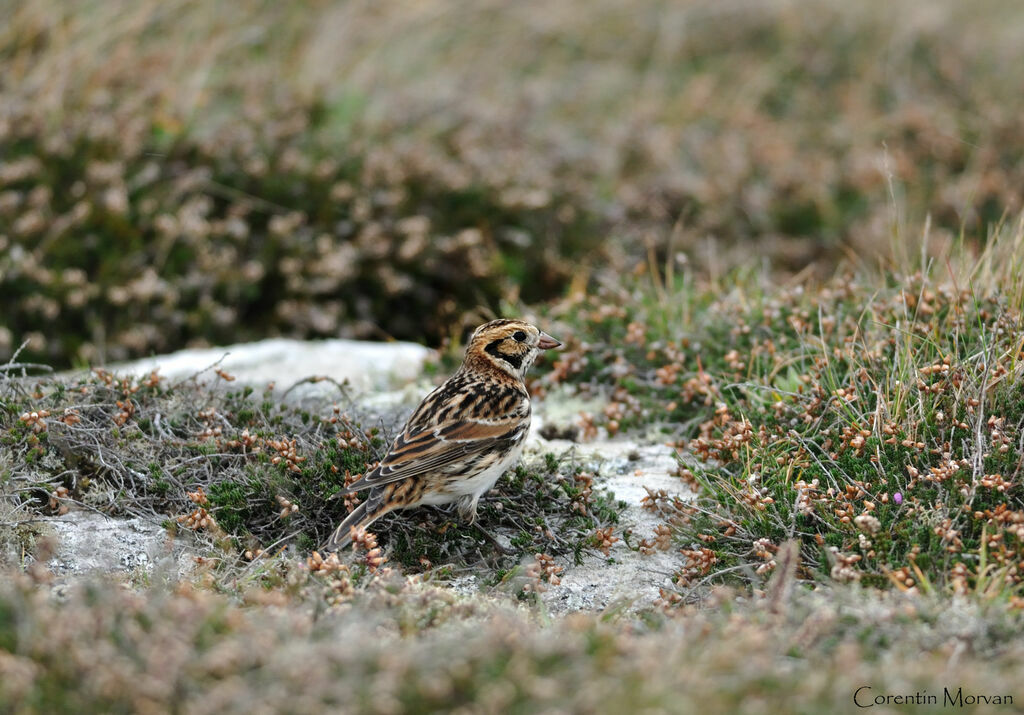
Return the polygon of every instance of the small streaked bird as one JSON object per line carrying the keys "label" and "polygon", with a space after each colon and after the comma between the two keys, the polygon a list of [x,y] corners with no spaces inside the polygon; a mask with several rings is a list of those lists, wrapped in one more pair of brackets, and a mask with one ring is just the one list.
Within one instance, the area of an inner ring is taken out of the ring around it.
{"label": "small streaked bird", "polygon": [[352,529],[364,527],[392,510],[423,505],[438,505],[457,501],[460,515],[471,524],[475,519],[478,501],[517,460],[523,450],[531,419],[530,396],[523,378],[541,351],[562,346],[560,342],[532,325],[519,320],[498,319],[478,327],[470,338],[463,364],[457,372],[421,402],[379,465],[342,491],[340,495],[369,491],[365,498],[335,529],[325,548],[336,551],[350,544]]}

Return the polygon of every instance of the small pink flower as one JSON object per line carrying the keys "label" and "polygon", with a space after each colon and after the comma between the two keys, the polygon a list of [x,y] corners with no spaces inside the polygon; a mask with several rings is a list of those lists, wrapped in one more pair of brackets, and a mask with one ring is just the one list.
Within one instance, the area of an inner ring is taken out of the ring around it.
{"label": "small pink flower", "polygon": [[893,501],[896,505],[900,505],[902,503],[903,499],[902,493],[898,492],[897,492],[893,494]]}

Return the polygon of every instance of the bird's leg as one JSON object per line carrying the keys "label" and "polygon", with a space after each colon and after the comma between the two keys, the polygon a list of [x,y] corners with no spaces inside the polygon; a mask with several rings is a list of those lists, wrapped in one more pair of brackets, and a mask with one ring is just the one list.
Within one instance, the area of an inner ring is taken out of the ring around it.
{"label": "bird's leg", "polygon": [[508,555],[514,553],[512,550],[506,548],[491,534],[488,531],[478,524],[473,524],[474,528],[490,542],[495,549],[497,551],[502,555]]}
{"label": "bird's leg", "polygon": [[467,524],[475,527],[477,531],[485,537],[502,555],[513,553],[501,545],[495,537],[477,523],[476,519],[477,515],[477,506],[480,494],[463,496],[460,500],[458,506],[460,516]]}

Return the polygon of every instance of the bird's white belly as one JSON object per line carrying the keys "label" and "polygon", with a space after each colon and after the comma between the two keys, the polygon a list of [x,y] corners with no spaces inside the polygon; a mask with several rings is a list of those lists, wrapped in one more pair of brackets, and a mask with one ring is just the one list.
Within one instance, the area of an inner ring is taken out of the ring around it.
{"label": "bird's white belly", "polygon": [[461,477],[448,483],[443,489],[433,493],[424,494],[421,504],[444,504],[461,497],[470,496],[477,498],[492,488],[499,478],[510,468],[515,465],[522,453],[525,445],[525,438],[520,443],[514,446],[504,458],[473,476]]}

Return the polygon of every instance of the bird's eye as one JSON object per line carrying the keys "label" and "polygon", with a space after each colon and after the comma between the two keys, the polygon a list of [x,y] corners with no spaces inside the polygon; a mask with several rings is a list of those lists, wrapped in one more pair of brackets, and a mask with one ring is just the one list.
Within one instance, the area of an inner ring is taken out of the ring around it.
{"label": "bird's eye", "polygon": [[523,331],[516,331],[512,336],[514,340],[520,342],[524,342],[527,337],[526,333]]}

